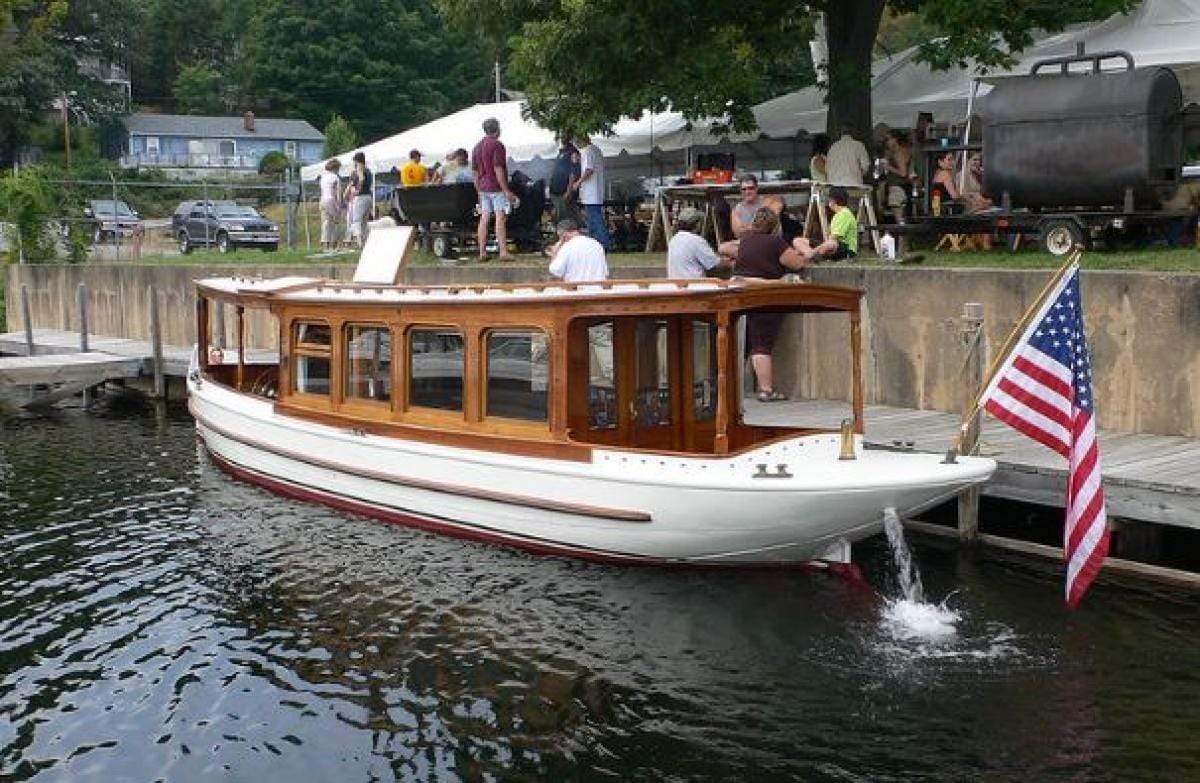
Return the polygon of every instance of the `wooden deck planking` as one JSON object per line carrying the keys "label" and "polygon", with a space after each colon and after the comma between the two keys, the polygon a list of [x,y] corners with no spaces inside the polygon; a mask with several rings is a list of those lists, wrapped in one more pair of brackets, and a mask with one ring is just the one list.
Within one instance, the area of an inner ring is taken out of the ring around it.
{"label": "wooden deck planking", "polygon": [[[1113,516],[1200,529],[1200,440],[1183,437],[1101,431],[1099,435],[1108,510]],[[1062,507],[1065,497],[1067,463],[1059,455],[986,415],[980,441],[980,453],[998,460],[1000,470],[984,489],[984,495]],[[866,442],[883,446],[912,442],[914,451],[944,453],[958,431],[960,417],[953,413],[914,410],[870,404],[864,410]],[[806,400],[763,404],[749,398],[745,403],[747,422],[768,425],[810,425],[836,427],[846,412],[846,403],[840,401]]]}
{"label": "wooden deck planking", "polygon": [[110,379],[139,377],[142,361],[100,352],[81,353],[10,357],[0,357],[0,384],[23,385],[96,384]]}
{"label": "wooden deck planking", "polygon": [[[152,358],[152,346],[149,341],[89,335],[89,350],[127,359],[137,359],[142,363],[141,375],[148,377],[153,375]],[[33,329],[35,353],[40,357],[79,353],[80,335],[75,331]],[[163,345],[164,372],[167,376],[182,377],[186,375],[192,352],[192,347]],[[0,354],[24,356],[27,351],[24,332],[0,334]],[[277,350],[247,350],[247,359],[250,364],[275,363],[279,360]],[[224,350],[224,363],[237,364],[237,350],[228,348]]]}

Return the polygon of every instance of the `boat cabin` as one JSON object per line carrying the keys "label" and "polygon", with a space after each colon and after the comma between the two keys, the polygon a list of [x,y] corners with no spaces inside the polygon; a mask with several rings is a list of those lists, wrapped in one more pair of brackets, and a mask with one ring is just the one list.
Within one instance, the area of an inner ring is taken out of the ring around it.
{"label": "boat cabin", "polygon": [[[783,436],[829,431],[830,427],[758,426],[745,422],[742,399],[749,390],[745,370],[745,318],[761,312],[843,314],[842,340],[821,347],[844,355],[846,397],[857,431],[863,431],[859,290],[779,281],[741,280],[652,280],[443,287],[372,285],[301,278],[276,279],[222,278],[198,281],[198,366],[202,379],[273,401],[278,413],[369,433],[521,454],[588,460],[592,446],[702,455],[731,454]],[[269,312],[268,331],[277,331],[277,350],[258,358],[247,343],[248,310]],[[232,319],[236,354],[227,357],[214,334]]]}

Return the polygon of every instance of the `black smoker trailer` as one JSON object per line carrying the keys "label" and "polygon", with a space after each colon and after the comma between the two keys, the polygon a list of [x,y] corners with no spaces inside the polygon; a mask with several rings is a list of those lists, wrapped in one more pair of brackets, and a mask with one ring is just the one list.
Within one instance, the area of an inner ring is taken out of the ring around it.
{"label": "black smoker trailer", "polygon": [[[1185,132],[1193,132],[1197,114],[1184,111],[1182,93],[1176,74],[1166,67],[1136,68],[1128,52],[1105,52],[1037,61],[1029,75],[1000,80],[982,101],[984,172],[983,191],[996,205],[995,209],[973,214],[923,217],[901,233],[976,233],[1037,234],[1047,251],[1060,256],[1074,247],[1099,239],[1109,242],[1194,216],[1161,208],[1181,183]],[[981,149],[977,144],[924,150],[933,160],[946,152],[968,152]],[[1103,70],[1103,61],[1123,60],[1124,69]],[[1091,65],[1087,71],[1072,70],[1077,63]]]}
{"label": "black smoker trailer", "polygon": [[[443,259],[455,258],[475,243],[479,216],[477,191],[473,183],[453,183],[405,188],[399,186],[392,192],[391,213],[397,223],[418,226],[421,244]],[[546,203],[544,181],[532,181],[520,172],[515,172],[510,179],[510,187],[520,200],[507,219],[507,234],[519,252],[539,252],[543,246],[542,217]]]}

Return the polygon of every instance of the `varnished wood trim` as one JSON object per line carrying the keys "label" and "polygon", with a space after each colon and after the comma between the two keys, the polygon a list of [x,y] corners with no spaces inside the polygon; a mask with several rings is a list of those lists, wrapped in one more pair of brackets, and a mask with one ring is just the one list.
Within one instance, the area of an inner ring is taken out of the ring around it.
{"label": "varnished wood trim", "polygon": [[192,415],[201,426],[221,436],[255,449],[321,468],[346,474],[422,490],[530,508],[626,522],[652,522],[652,516],[645,512],[578,504],[448,484],[349,466],[343,463],[311,455],[231,431],[212,422],[193,410]]}

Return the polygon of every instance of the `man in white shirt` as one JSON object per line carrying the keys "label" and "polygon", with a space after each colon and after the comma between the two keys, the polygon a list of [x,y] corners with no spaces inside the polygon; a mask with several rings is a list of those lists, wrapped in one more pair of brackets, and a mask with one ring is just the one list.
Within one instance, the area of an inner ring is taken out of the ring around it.
{"label": "man in white shirt", "polygon": [[836,185],[863,185],[865,176],[871,170],[871,159],[865,146],[850,134],[851,128],[843,125],[841,137],[832,144],[826,157],[826,169],[829,183]]}
{"label": "man in white shirt", "polygon": [[690,207],[681,210],[676,220],[676,231],[668,244],[667,253],[667,276],[671,279],[703,278],[707,272],[719,266],[729,266],[730,262],[722,259],[717,253],[698,232],[704,215],[698,210]]}
{"label": "man in white shirt", "polygon": [[580,177],[569,186],[578,191],[579,202],[583,208],[589,234],[600,243],[605,250],[610,248],[610,239],[603,210],[606,193],[606,189],[603,154],[588,136],[584,135],[576,139],[583,145],[580,151]]}
{"label": "man in white shirt", "polygon": [[595,239],[580,232],[578,224],[574,220],[566,219],[557,223],[557,233],[560,239],[551,250],[550,274],[571,283],[604,281],[608,278],[608,268],[603,246]]}

